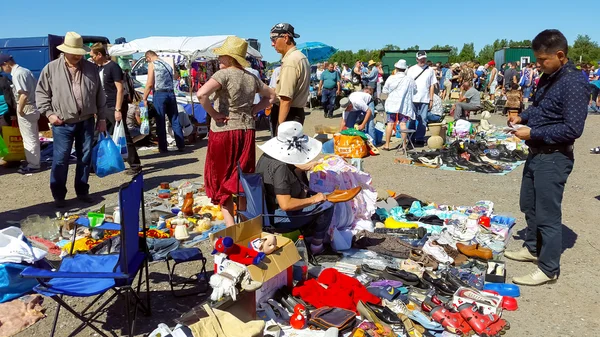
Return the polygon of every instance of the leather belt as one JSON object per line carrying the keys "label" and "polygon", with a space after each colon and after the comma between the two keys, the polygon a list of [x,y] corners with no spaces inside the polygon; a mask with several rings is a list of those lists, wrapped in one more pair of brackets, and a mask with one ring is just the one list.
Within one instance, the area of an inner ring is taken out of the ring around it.
{"label": "leather belt", "polygon": [[571,145],[544,145],[546,146],[534,147],[530,147],[529,150],[532,154],[548,154],[557,152],[566,153],[572,153],[575,146]]}

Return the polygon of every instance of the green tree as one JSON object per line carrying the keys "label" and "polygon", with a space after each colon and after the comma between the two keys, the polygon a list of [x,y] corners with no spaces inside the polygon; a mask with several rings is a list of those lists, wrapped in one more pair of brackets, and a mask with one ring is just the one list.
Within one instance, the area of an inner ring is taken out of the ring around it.
{"label": "green tree", "polygon": [[421,49],[420,48],[419,45],[414,45],[414,46],[406,48],[406,50],[413,50],[417,51]]}
{"label": "green tree", "polygon": [[447,45],[435,45],[431,47],[431,50],[450,50],[449,57],[449,62],[452,63],[458,62],[458,50],[455,46]]}
{"label": "green tree", "polygon": [[517,41],[510,40],[508,43],[508,47],[510,48],[527,47],[531,47],[531,40],[527,40]]}
{"label": "green tree", "polygon": [[398,46],[393,44],[387,44],[381,49],[384,50],[400,50],[402,49]]}
{"label": "green tree", "polygon": [[475,52],[474,45],[473,43],[464,43],[463,47],[458,55],[458,59],[460,62],[464,62],[471,61],[475,60],[476,56]]}
{"label": "green tree", "polygon": [[599,45],[596,41],[592,41],[588,35],[578,35],[572,46],[570,48],[568,54],[571,59],[576,63],[582,62],[589,63],[594,63],[600,60],[600,49]]}

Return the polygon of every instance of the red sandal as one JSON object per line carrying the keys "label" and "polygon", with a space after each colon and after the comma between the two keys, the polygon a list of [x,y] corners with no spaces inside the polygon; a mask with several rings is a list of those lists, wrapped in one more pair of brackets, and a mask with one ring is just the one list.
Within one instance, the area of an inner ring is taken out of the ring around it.
{"label": "red sandal", "polygon": [[472,329],[481,337],[495,337],[504,334],[504,332],[510,328],[509,324],[505,320],[500,318],[498,315],[494,314],[485,315],[479,312],[476,304],[466,303],[458,307],[458,311]]}
{"label": "red sandal", "polygon": [[451,311],[443,307],[439,306],[434,308],[431,311],[431,318],[442,325],[447,330],[452,333],[463,336],[467,336],[471,334],[472,329],[467,323],[460,313]]}

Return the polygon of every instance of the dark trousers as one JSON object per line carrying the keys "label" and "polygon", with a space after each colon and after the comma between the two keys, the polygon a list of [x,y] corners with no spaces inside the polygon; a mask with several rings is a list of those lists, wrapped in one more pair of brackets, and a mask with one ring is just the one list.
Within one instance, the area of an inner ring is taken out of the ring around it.
{"label": "dark trousers", "polygon": [[524,168],[520,196],[520,207],[525,216],[527,224],[525,246],[531,253],[538,256],[538,266],[549,278],[560,273],[560,259],[562,252],[562,216],[561,207],[565,185],[574,165],[573,153],[566,154],[559,152],[547,154],[529,154]]}
{"label": "dark trousers", "polygon": [[[320,205],[316,204],[308,206],[301,210],[293,211],[284,211],[278,208],[274,212],[275,217],[273,227],[280,229],[292,230],[299,229],[305,229],[307,237],[313,238],[320,242],[325,239],[326,235],[331,223],[334,212],[334,208],[332,203],[326,201],[325,204],[326,209],[319,215],[315,219],[312,212]],[[286,216],[293,216],[291,218]]]}
{"label": "dark trousers", "polygon": [[[124,129],[126,140],[128,154],[127,161],[131,168],[136,168],[141,166],[141,162],[136,149],[133,142],[129,129],[125,123],[127,115],[127,109],[121,109],[122,118],[121,122],[124,123]],[[114,108],[107,108],[106,114],[107,125],[107,129],[110,135],[113,134],[116,123],[114,115]],[[127,103],[122,104],[127,106]]]}
{"label": "dark trousers", "polygon": [[167,150],[166,129],[165,116],[169,118],[173,130],[177,148],[181,150],[185,148],[185,142],[182,127],[180,123],[176,99],[173,92],[159,92],[155,91],[153,95],[153,103],[158,116],[156,119],[157,134],[159,143],[159,152],[166,152]]}
{"label": "dark trousers", "polygon": [[69,160],[73,144],[75,144],[75,153],[77,158],[77,162],[74,187],[77,195],[80,196],[88,195],[89,191],[89,187],[88,180],[91,167],[91,156],[94,137],[95,121],[93,117],[81,122],[70,124],[52,125],[53,141],[53,158],[50,179],[50,186],[52,194],[55,200],[64,200],[66,196],[67,192],[66,184],[68,173]]}
{"label": "dark trousers", "polygon": [[322,103],[324,111],[325,116],[332,116],[334,111],[336,96],[337,89],[336,88],[330,89],[325,89],[325,87],[322,91]]}
{"label": "dark trousers", "polygon": [[[270,115],[269,116],[271,129],[271,133],[272,137],[276,137],[277,133],[278,122],[279,116],[279,110],[280,108],[278,104],[273,104]],[[296,121],[304,125],[305,115],[304,108],[291,107],[285,121]]]}

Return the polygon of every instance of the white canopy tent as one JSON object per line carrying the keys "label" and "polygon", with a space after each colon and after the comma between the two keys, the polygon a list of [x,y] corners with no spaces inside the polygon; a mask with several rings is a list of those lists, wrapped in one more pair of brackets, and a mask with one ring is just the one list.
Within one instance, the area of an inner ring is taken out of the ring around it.
{"label": "white canopy tent", "polygon": [[[136,39],[124,44],[114,45],[109,49],[109,56],[124,56],[139,53],[143,53],[149,50],[160,52],[176,53],[186,56],[190,61],[199,58],[213,59],[217,57],[212,51],[214,48],[221,47],[228,35],[219,35],[217,36],[178,37],[161,37],[159,36]],[[247,55],[258,59],[262,59],[262,54],[258,51],[250,46],[248,47]]]}

